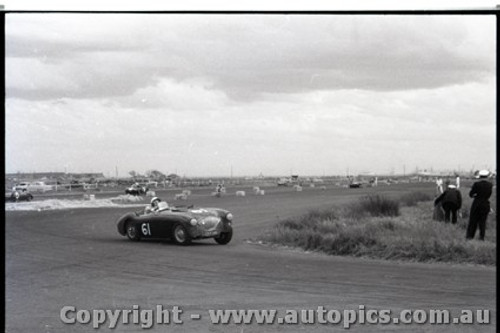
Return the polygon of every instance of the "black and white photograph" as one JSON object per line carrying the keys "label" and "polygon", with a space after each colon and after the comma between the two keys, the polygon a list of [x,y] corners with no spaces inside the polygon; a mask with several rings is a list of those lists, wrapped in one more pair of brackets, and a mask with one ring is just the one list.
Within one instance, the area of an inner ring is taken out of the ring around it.
{"label": "black and white photograph", "polygon": [[141,10],[133,6],[124,10],[77,9],[46,10],[4,6],[5,79],[5,332],[397,332],[496,332],[497,186],[497,8],[489,7],[383,10],[315,10],[291,9],[185,10],[181,7]]}

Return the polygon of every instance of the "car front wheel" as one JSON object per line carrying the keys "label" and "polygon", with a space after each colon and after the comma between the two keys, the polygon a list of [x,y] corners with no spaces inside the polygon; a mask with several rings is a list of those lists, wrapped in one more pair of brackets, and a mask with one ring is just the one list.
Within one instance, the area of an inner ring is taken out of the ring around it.
{"label": "car front wheel", "polygon": [[233,233],[233,231],[231,227],[228,232],[222,232],[219,236],[214,238],[217,243],[222,245],[226,245],[227,244],[231,241]]}
{"label": "car front wheel", "polygon": [[173,229],[173,233],[172,237],[175,243],[182,245],[187,245],[191,243],[191,238],[186,228],[181,224],[176,224]]}
{"label": "car front wheel", "polygon": [[132,222],[128,222],[126,226],[126,234],[129,239],[133,241],[139,241],[141,237],[140,236],[139,231],[138,233],[137,228]]}

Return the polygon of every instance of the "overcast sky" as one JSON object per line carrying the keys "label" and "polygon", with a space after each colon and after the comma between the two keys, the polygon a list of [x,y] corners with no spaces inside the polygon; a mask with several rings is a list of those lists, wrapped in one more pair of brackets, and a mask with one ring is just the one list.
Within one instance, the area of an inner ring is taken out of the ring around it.
{"label": "overcast sky", "polygon": [[496,168],[496,23],[494,15],[404,15],[289,15],[101,14],[11,13],[6,15],[6,172],[58,171],[77,172],[103,172],[105,176],[126,175],[132,170],[142,173],[149,169],[189,176],[222,176],[265,175],[325,175],[366,172],[383,173],[409,173],[417,168],[439,170],[449,169]]}

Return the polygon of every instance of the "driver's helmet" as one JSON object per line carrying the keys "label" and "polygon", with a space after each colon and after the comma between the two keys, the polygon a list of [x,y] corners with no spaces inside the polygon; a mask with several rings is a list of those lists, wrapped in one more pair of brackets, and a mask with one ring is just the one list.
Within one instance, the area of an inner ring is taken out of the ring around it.
{"label": "driver's helmet", "polygon": [[151,200],[151,206],[155,206],[157,203],[161,201],[162,200],[158,197],[153,197]]}

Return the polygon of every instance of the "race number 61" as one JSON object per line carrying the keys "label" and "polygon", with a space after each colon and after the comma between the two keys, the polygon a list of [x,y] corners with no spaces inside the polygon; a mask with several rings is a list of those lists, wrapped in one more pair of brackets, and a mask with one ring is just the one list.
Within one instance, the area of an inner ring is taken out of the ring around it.
{"label": "race number 61", "polygon": [[143,235],[147,236],[151,236],[150,226],[149,223],[143,223],[141,226],[142,231]]}

